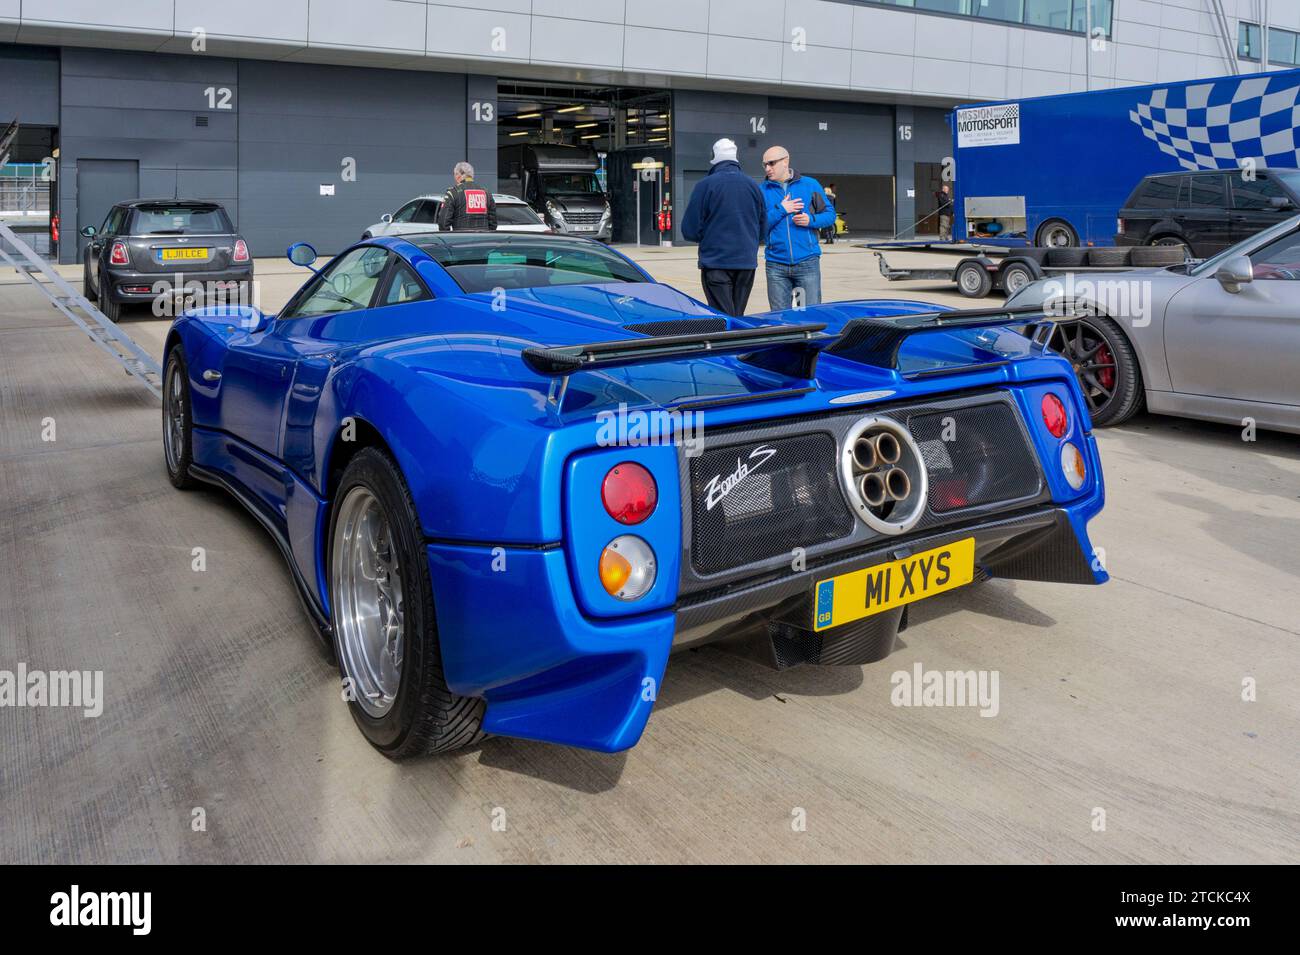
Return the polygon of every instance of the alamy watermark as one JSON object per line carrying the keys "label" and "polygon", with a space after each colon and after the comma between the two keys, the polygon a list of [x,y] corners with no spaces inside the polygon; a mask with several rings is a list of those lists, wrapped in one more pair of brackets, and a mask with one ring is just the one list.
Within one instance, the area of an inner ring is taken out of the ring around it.
{"label": "alamy watermark", "polygon": [[1050,279],[1044,285],[1044,313],[1052,317],[1074,317],[1085,314],[1100,314],[1116,319],[1128,320],[1134,328],[1148,327],[1151,320],[1151,297],[1149,281],[1130,279],[1093,279],[1068,273],[1064,279]]}
{"label": "alamy watermark", "polygon": [[703,451],[704,413],[687,410],[629,410],[626,403],[620,403],[617,410],[606,410],[597,413],[597,444],[602,447],[682,446],[687,457],[698,457]]}
{"label": "alamy watermark", "polygon": [[0,707],[62,707],[81,708],[85,717],[96,718],[103,713],[103,671],[59,671],[29,670],[24,662],[20,662],[15,670],[0,669]]}
{"label": "alamy watermark", "polygon": [[985,671],[925,670],[920,662],[915,662],[912,671],[900,670],[891,674],[891,704],[901,707],[979,707],[981,717],[996,717],[1000,709],[999,694],[999,671]]}

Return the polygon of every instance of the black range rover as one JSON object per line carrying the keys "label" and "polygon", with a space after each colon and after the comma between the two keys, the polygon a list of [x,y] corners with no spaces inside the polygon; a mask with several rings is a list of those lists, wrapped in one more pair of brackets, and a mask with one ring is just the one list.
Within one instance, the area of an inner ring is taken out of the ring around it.
{"label": "black range rover", "polygon": [[1244,170],[1209,170],[1149,175],[1139,183],[1118,214],[1116,245],[1179,245],[1189,248],[1195,258],[1207,258],[1294,215],[1300,206],[1300,170],[1257,168],[1249,179]]}
{"label": "black range rover", "polygon": [[250,293],[254,264],[246,243],[235,231],[227,213],[220,205],[209,201],[140,199],[114,205],[100,228],[86,227],[81,234],[90,239],[84,258],[83,286],[86,299],[94,300],[105,317],[117,322],[124,304],[153,302],[158,295],[192,294],[198,297],[214,292],[235,298],[235,292]]}

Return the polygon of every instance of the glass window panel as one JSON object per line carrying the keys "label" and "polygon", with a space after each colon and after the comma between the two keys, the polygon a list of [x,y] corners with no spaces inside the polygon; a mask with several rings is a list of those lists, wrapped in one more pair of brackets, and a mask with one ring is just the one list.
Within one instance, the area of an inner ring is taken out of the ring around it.
{"label": "glass window panel", "polygon": [[1238,55],[1244,57],[1254,59],[1259,59],[1261,50],[1260,29],[1258,25],[1244,22],[1239,22],[1239,38]]}
{"label": "glass window panel", "polygon": [[1214,209],[1227,209],[1227,196],[1225,183],[1223,175],[1195,175],[1190,177],[1190,204],[1191,208]]}
{"label": "glass window panel", "polygon": [[915,0],[914,5],[917,9],[956,14],[971,14],[971,0]]}
{"label": "glass window panel", "polygon": [[1066,30],[1071,28],[1071,16],[1072,0],[1025,0],[1025,23],[1036,26],[1047,27]]}
{"label": "glass window panel", "polygon": [[975,0],[974,11],[978,17],[1001,20],[1018,23],[1022,23],[1024,0]]}
{"label": "glass window panel", "polygon": [[[1092,8],[1092,25],[1094,30],[1099,27],[1105,31],[1105,35],[1109,37],[1111,33],[1113,0],[1091,0]],[[1073,8],[1074,30],[1081,33],[1086,32],[1086,8],[1087,0],[1074,0]]]}
{"label": "glass window panel", "polygon": [[1270,29],[1268,35],[1268,58],[1271,63],[1293,65],[1296,61],[1296,34],[1289,31],[1278,29]]}

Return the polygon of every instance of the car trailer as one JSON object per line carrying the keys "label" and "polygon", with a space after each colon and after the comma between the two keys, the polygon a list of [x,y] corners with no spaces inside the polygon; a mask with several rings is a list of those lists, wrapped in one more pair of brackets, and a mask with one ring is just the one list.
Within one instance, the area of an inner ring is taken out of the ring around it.
{"label": "car trailer", "polygon": [[1032,282],[1051,274],[1078,272],[1120,271],[1141,268],[1166,267],[1188,261],[1184,248],[1171,246],[1126,246],[1122,247],[1084,247],[1022,248],[1012,250],[998,261],[982,252],[962,258],[954,268],[894,268],[887,261],[882,251],[874,250],[881,274],[890,281],[943,281],[955,283],[963,296],[980,299],[996,288],[1010,295]]}

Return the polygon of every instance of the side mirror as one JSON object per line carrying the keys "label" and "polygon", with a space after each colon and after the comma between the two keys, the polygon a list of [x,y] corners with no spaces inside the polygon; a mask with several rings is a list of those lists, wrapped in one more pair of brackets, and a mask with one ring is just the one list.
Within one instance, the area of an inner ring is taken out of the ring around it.
{"label": "side mirror", "polygon": [[295,243],[286,249],[286,255],[291,263],[303,267],[310,267],[317,257],[316,249],[307,243]]}
{"label": "side mirror", "polygon": [[388,224],[393,221],[393,215],[389,213],[384,213],[381,217],[381,222]]}
{"label": "side mirror", "polygon": [[80,230],[80,235],[87,238],[93,238],[97,233],[95,226],[87,226]]}
{"label": "side mirror", "polygon": [[1215,274],[1216,279],[1226,291],[1236,294],[1241,291],[1241,286],[1253,282],[1253,268],[1249,256],[1239,255],[1231,258],[1224,262]]}
{"label": "side mirror", "polygon": [[1275,196],[1270,198],[1270,204],[1273,209],[1280,210],[1288,209],[1293,207],[1293,202],[1289,197],[1283,196]]}

